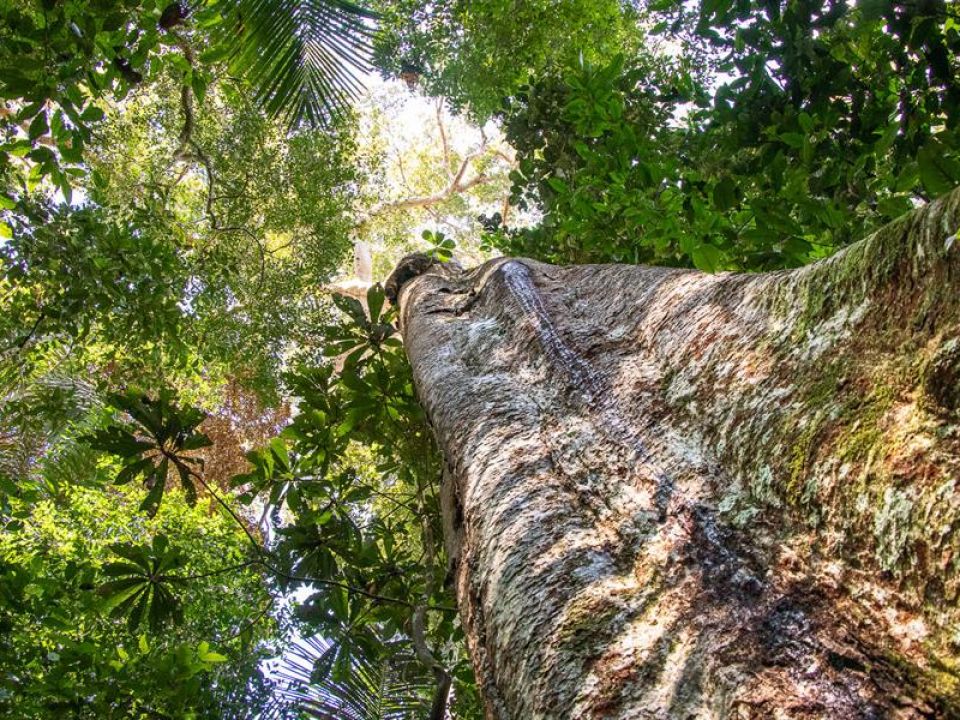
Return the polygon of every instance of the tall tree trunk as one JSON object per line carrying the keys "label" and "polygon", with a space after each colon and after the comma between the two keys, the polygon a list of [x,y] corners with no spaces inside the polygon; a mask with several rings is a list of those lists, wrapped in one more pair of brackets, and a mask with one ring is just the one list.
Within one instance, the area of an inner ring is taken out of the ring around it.
{"label": "tall tree trunk", "polygon": [[889,718],[960,717],[958,688],[960,557],[960,339],[960,243],[953,242],[960,220],[960,191],[902,219],[823,262],[786,273],[708,275],[687,270],[615,265],[556,267],[527,260],[500,259],[468,272],[414,258],[401,264],[391,283],[401,303],[402,329],[419,392],[447,461],[443,510],[461,616],[490,718]]}

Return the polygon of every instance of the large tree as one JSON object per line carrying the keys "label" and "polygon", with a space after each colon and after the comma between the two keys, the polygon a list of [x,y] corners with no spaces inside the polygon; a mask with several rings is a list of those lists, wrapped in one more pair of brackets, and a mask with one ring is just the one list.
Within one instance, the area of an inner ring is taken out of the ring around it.
{"label": "large tree", "polygon": [[[412,248],[474,260],[491,248],[560,265],[609,261],[739,272],[784,269],[820,260],[960,184],[960,23],[952,3],[783,0],[591,0],[375,2],[380,17],[344,0],[202,0],[198,2],[10,0],[0,9],[0,527],[12,537],[68,484],[122,483],[131,530],[185,502],[223,514],[242,543],[237,560],[160,573],[199,536],[186,525],[134,533],[124,563],[90,561],[85,575],[15,556],[16,569],[0,577],[0,600],[24,597],[13,624],[23,629],[0,668],[17,678],[24,660],[47,674],[26,693],[41,711],[65,664],[93,664],[68,653],[23,655],[36,632],[74,609],[67,639],[95,624],[123,643],[117,612],[135,627],[147,618],[167,633],[182,606],[188,627],[200,589],[238,570],[273,593],[296,594],[299,641],[291,649],[277,713],[365,717],[374,712],[475,718],[476,690],[453,601],[437,488],[442,465],[383,291],[369,282]],[[462,298],[457,323],[484,309],[470,339],[500,327],[505,337],[490,355],[460,355],[478,376],[448,388],[499,391],[521,373],[534,414],[503,418],[500,405],[463,403],[477,416],[459,431],[527,433],[535,416],[551,457],[588,504],[617,452],[636,498],[617,485],[595,509],[607,546],[589,533],[547,552],[526,597],[546,597],[529,621],[498,618],[528,576],[510,571],[478,588],[487,623],[463,589],[466,579],[488,577],[471,535],[450,543],[484,691],[523,717],[528,710],[504,688],[515,681],[544,714],[586,714],[554,700],[564,689],[611,695],[595,714],[614,714],[618,676],[685,671],[686,698],[657,701],[667,715],[719,684],[709,666],[691,686],[703,656],[724,663],[719,636],[747,639],[769,609],[771,637],[787,634],[783,663],[796,658],[804,630],[787,633],[773,603],[791,595],[764,527],[789,520],[784,543],[833,551],[866,577],[856,591],[898,589],[932,625],[917,650],[856,627],[855,642],[893,654],[810,650],[820,664],[877,689],[883,668],[915,698],[949,685],[951,617],[930,608],[953,605],[952,568],[924,527],[950,544],[950,486],[929,490],[952,447],[954,349],[909,348],[896,358],[921,358],[923,394],[912,397],[911,369],[875,352],[871,305],[846,320],[867,325],[856,348],[804,333],[864,289],[878,289],[900,256],[852,251],[827,267],[781,281],[712,279],[665,270],[555,271],[526,262],[492,265],[490,289]],[[197,700],[138,661],[125,695],[139,702],[148,687],[176,688],[165,707],[213,707],[228,675],[245,688],[241,666],[194,673]],[[500,505],[448,492],[447,529],[489,527],[490,552],[499,552]],[[666,627],[649,659],[638,642],[645,621],[630,583],[597,600],[634,557],[636,582]],[[368,60],[408,81],[348,112],[346,102]],[[455,447],[440,422],[454,477],[504,478],[472,444]],[[636,325],[616,314],[638,291],[617,291],[620,274],[659,283]],[[227,625],[268,632],[269,604],[220,603]],[[700,397],[738,369],[733,348],[739,336],[755,385]],[[516,553],[571,536],[546,512]],[[808,636],[820,642],[855,611],[829,598],[830,622]],[[583,554],[596,563],[574,570],[568,595],[553,595],[552,579]],[[402,107],[418,86],[445,95],[416,116]],[[722,493],[705,486],[705,457],[738,482]],[[680,341],[708,306],[719,316],[692,347]],[[928,474],[913,467],[915,444],[929,437],[936,456]],[[558,621],[561,650],[538,622],[574,596]],[[519,523],[543,508],[522,494],[509,496]],[[631,353],[624,343],[660,320],[656,340]],[[823,566],[800,557],[795,567],[823,589]],[[545,690],[541,668],[562,667],[569,684]],[[235,657],[233,644],[213,628],[208,649]],[[783,397],[783,433],[771,417],[770,386]],[[702,375],[664,353],[668,343],[696,359]],[[611,547],[614,569],[583,593]],[[103,687],[115,681],[109,652],[95,675]],[[836,476],[818,482],[829,454],[840,458]],[[784,326],[762,328],[761,300]],[[353,244],[356,278],[338,276]],[[93,691],[87,681],[67,688],[78,703]],[[668,533],[693,532],[688,555]],[[796,306],[783,294],[791,284],[806,294]],[[729,312],[735,289],[754,299]],[[643,478],[660,489],[645,506]],[[929,713],[949,714],[949,705],[933,698]],[[486,371],[506,362],[503,384]],[[916,470],[919,490],[898,483]],[[617,302],[590,289],[603,282]],[[469,130],[466,119],[499,121]],[[698,601],[703,620],[683,614]]]}
{"label": "large tree", "polygon": [[688,270],[622,265],[553,266],[522,259],[497,259],[471,271],[415,256],[401,264],[386,288],[400,299],[401,327],[419,393],[445,458],[443,515],[451,569],[470,651],[490,718],[668,718],[907,718],[960,716],[956,659],[960,442],[960,313],[959,194],[955,192],[819,263],[788,272],[710,275]]}

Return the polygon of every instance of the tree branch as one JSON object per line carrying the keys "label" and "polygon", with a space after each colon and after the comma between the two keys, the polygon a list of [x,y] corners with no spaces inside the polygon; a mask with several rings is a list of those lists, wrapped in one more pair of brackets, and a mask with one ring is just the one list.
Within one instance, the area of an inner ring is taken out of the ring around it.
{"label": "tree branch", "polygon": [[46,318],[46,310],[41,310],[36,320],[28,332],[23,335],[19,340],[12,343],[5,348],[0,352],[5,353],[11,350],[22,350],[35,335],[44,319]]}
{"label": "tree branch", "polygon": [[444,160],[444,169],[446,173],[450,174],[450,158],[448,141],[442,119],[443,99],[438,97],[436,105],[436,117],[442,144]]}
{"label": "tree branch", "polygon": [[467,155],[463,160],[457,172],[447,187],[440,192],[430,195],[411,197],[378,205],[369,213],[371,217],[386,211],[392,210],[409,209],[419,207],[430,207],[443,202],[453,196],[466,191],[473,187],[487,183],[491,179],[486,175],[481,173],[466,181],[463,178],[470,163],[482,153],[475,152]]}

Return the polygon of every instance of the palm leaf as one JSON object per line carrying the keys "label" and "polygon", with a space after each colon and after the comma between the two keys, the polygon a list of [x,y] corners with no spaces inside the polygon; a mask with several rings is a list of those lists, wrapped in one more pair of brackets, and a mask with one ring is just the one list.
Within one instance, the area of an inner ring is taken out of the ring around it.
{"label": "palm leaf", "polygon": [[363,89],[362,76],[371,71],[373,12],[346,0],[222,0],[221,11],[226,19],[219,43],[227,52],[231,71],[245,78],[254,90],[256,100],[269,114],[285,119],[292,125],[322,126],[342,114]]}
{"label": "palm leaf", "polygon": [[[271,669],[271,675],[277,680],[275,717],[315,718],[321,720],[410,720],[423,717],[429,709],[434,683],[433,676],[420,665],[412,654],[404,651],[389,652],[390,644],[384,646],[388,651],[377,657],[372,657],[353,646],[351,653],[347,644],[330,642],[318,636],[298,640]],[[335,665],[345,661],[346,672],[336,672]]]}

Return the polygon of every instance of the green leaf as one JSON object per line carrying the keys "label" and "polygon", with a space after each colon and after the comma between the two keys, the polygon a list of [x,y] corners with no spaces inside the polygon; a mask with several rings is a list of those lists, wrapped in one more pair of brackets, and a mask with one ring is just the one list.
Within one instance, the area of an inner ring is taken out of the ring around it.
{"label": "green leaf", "polygon": [[184,450],[194,450],[212,446],[213,443],[208,436],[202,433],[194,433],[187,438],[181,445],[180,448]]}
{"label": "green leaf", "polygon": [[148,493],[140,506],[140,510],[147,513],[148,516],[153,517],[156,513],[162,500],[165,486],[168,468],[168,459],[164,458],[159,465],[149,477],[149,480],[152,484]]}
{"label": "green leaf", "polygon": [[154,465],[153,458],[148,457],[136,461],[122,468],[114,480],[114,484],[119,485],[126,484],[145,472]]}
{"label": "green leaf", "polygon": [[138,597],[138,599],[128,616],[127,627],[130,632],[135,632],[142,622],[146,614],[150,601],[151,593],[149,584],[148,583]]}
{"label": "green leaf", "polygon": [[566,182],[559,178],[554,176],[547,178],[547,183],[555,192],[559,193],[563,193],[568,192],[569,188]]}
{"label": "green leaf", "polygon": [[170,549],[167,538],[163,533],[154,537],[150,546],[119,544],[111,545],[111,551],[133,562],[111,562],[104,566],[103,571],[106,575],[119,578],[100,584],[98,593],[106,597],[103,606],[115,617],[127,616],[128,629],[132,632],[146,620],[152,630],[156,631],[167,618],[180,618],[180,603],[171,591],[169,586],[183,581],[167,574],[183,565],[184,560],[178,550]]}
{"label": "green leaf", "polygon": [[283,439],[279,437],[276,437],[270,440],[270,448],[275,457],[282,465],[282,470],[288,470],[290,467],[290,459],[287,450],[287,446]]}
{"label": "green leaf", "polygon": [[144,547],[118,543],[110,545],[110,549],[113,553],[125,558],[143,569],[143,571],[148,573],[150,569],[149,554],[142,548]]}
{"label": "green leaf", "polygon": [[46,113],[39,113],[33,120],[29,126],[28,135],[29,140],[34,141],[48,132],[49,128]]}
{"label": "green leaf", "polygon": [[713,201],[717,210],[722,212],[734,207],[737,201],[736,192],[736,183],[728,176],[723,178],[714,186],[713,193]]}
{"label": "green leaf", "polygon": [[804,134],[793,132],[786,132],[779,135],[780,140],[791,147],[797,149],[803,148],[805,137]]}
{"label": "green leaf", "polygon": [[195,72],[191,79],[191,87],[197,99],[198,103],[202,104],[205,98],[208,83],[208,79],[200,73]]}
{"label": "green leaf", "polygon": [[715,272],[721,265],[723,258],[721,251],[717,248],[708,244],[700,244],[692,249],[691,256],[695,266],[702,271],[710,273]]}
{"label": "green leaf", "polygon": [[183,491],[184,491],[185,499],[190,506],[196,505],[198,497],[197,491],[192,479],[189,468],[181,462],[175,464]]}
{"label": "green leaf", "polygon": [[104,110],[93,104],[89,104],[80,115],[80,118],[84,121],[90,123],[97,122],[103,119],[105,115]]}
{"label": "green leaf", "polygon": [[156,443],[137,439],[131,432],[123,428],[115,426],[97,431],[91,436],[84,437],[88,444],[95,449],[105,451],[121,457],[131,457],[156,448]]}
{"label": "green leaf", "polygon": [[929,140],[920,150],[917,157],[919,165],[920,179],[926,192],[932,197],[937,197],[950,191],[960,183],[960,163],[956,158],[952,157],[948,148],[937,140]]}
{"label": "green leaf", "polygon": [[220,653],[214,652],[209,649],[209,643],[202,641],[197,648],[197,655],[199,660],[205,663],[219,663],[226,662],[228,658]]}
{"label": "green leaf", "polygon": [[106,597],[105,609],[109,609],[128,598],[136,591],[141,590],[145,582],[144,578],[137,576],[104,582],[98,588],[98,593]]}
{"label": "green leaf", "polygon": [[334,294],[332,297],[334,303],[340,310],[348,315],[354,322],[363,327],[367,326],[367,317],[360,302],[354,298],[338,294]]}
{"label": "green leaf", "polygon": [[367,290],[367,306],[370,317],[370,322],[374,324],[378,323],[385,300],[385,293],[383,288],[380,283],[376,283]]}
{"label": "green leaf", "polygon": [[139,566],[128,562],[113,562],[103,565],[102,572],[108,575],[113,576],[140,575],[145,572],[145,568]]}

